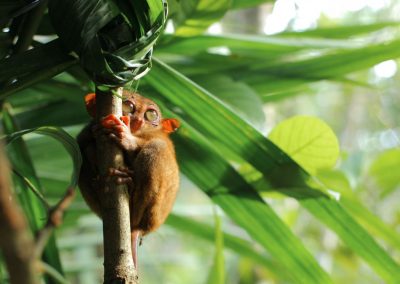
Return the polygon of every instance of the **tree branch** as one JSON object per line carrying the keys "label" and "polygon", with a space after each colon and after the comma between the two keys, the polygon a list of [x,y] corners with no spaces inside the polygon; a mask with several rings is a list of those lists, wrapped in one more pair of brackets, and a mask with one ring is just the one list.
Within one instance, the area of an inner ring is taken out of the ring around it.
{"label": "tree branch", "polygon": [[[99,194],[101,206],[101,212],[103,223],[104,253],[104,283],[108,284],[115,283],[125,283],[134,284],[138,283],[136,270],[134,266],[131,251],[130,228],[129,195],[126,185],[117,185],[109,179],[104,178],[105,182],[99,190]],[[120,168],[124,166],[123,154],[119,148],[103,137],[100,137],[96,142],[97,148],[97,162],[101,177],[107,177],[110,168]],[[110,91],[104,91],[96,90],[96,111],[98,120],[110,114],[114,114],[119,117],[122,116],[122,88],[118,88]],[[116,93],[113,96],[112,92]]]}
{"label": "tree branch", "polygon": [[21,283],[30,284],[37,284],[38,280],[35,276],[35,268],[34,245],[33,239],[28,230],[27,227],[26,221],[20,209],[15,201],[11,190],[10,175],[10,171],[8,163],[4,156],[4,152],[1,144],[0,155],[0,236],[0,247],[3,252],[7,268],[10,278],[10,284],[17,284]]}
{"label": "tree branch", "polygon": [[[2,145],[0,145],[0,242],[0,248],[2,249],[9,274],[11,284],[38,284],[38,276],[40,272],[45,272],[60,280],[61,276],[56,273],[54,269],[44,263],[38,262],[41,256],[48,240],[54,228],[61,224],[64,212],[73,200],[75,193],[74,188],[70,187],[60,201],[53,207],[49,209],[47,222],[44,228],[39,231],[35,243],[27,225],[25,218],[17,203],[14,201],[14,197],[11,191],[11,185],[9,177],[10,169],[7,160],[5,159]],[[29,184],[32,190],[37,190],[23,176],[18,173],[19,177]],[[44,198],[42,201],[47,204]],[[42,194],[38,195],[43,198]]]}
{"label": "tree branch", "polygon": [[62,222],[64,213],[67,208],[71,203],[75,195],[75,191],[73,187],[69,187],[63,197],[54,207],[49,210],[47,223],[44,228],[39,231],[36,237],[35,254],[35,258],[40,258],[47,243],[55,227],[58,227]]}

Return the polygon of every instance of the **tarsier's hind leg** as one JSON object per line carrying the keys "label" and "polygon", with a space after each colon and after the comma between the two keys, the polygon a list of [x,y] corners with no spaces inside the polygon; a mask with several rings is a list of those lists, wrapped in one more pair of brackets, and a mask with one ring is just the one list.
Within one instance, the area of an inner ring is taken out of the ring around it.
{"label": "tarsier's hind leg", "polygon": [[150,144],[145,146],[137,155],[131,167],[135,169],[133,175],[133,184],[134,184],[130,199],[131,217],[131,226],[132,230],[140,230],[143,232],[149,231],[147,225],[144,229],[142,225],[145,218],[147,221],[150,217],[145,215],[150,207],[159,199],[160,181],[157,177],[163,175],[159,165],[160,155],[157,155],[158,149]]}

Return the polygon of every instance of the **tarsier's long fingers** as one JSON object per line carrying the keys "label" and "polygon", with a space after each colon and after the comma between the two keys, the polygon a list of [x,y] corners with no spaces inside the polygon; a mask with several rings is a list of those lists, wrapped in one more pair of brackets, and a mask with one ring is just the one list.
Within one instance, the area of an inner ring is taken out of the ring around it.
{"label": "tarsier's long fingers", "polygon": [[95,124],[92,128],[92,132],[94,137],[99,137],[105,135],[113,140],[118,144],[121,144],[121,139],[124,139],[126,137],[126,133],[130,133],[129,127],[126,125],[129,125],[129,117],[121,117],[121,119],[124,118],[124,121],[119,119],[114,115],[109,115],[103,119],[99,124]]}
{"label": "tarsier's long fingers", "polygon": [[123,138],[123,133],[125,132],[130,133],[129,125],[130,121],[129,122],[129,117],[125,116],[119,118],[114,115],[108,115],[108,116],[104,118],[101,122],[101,126],[105,129],[109,130],[109,134],[110,133],[116,134],[115,135],[120,138]]}
{"label": "tarsier's long fingers", "polygon": [[108,128],[115,127],[113,126],[121,125],[129,127],[130,121],[130,120],[129,116],[125,116],[117,117],[116,115],[112,114],[109,115],[102,119],[101,123],[103,127]]}

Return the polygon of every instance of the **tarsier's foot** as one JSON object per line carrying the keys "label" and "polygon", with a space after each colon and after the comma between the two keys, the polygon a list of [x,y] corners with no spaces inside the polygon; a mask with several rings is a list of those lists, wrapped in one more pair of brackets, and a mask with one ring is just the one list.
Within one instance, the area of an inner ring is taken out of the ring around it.
{"label": "tarsier's foot", "polygon": [[122,168],[116,169],[114,168],[110,168],[108,173],[109,177],[114,177],[117,184],[126,184],[129,186],[133,186],[133,180],[132,175],[133,177],[133,171],[128,169],[129,168]]}
{"label": "tarsier's foot", "polygon": [[103,188],[103,187],[107,190],[109,189],[109,185],[108,183],[110,179],[108,176],[104,176],[97,174],[92,180],[93,188]]}

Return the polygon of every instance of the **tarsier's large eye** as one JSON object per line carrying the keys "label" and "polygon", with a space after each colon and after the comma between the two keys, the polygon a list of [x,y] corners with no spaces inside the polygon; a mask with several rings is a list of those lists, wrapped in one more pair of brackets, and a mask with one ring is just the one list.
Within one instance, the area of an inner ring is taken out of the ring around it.
{"label": "tarsier's large eye", "polygon": [[154,121],[158,120],[158,115],[157,111],[153,109],[150,109],[146,111],[144,117],[145,115],[145,119],[151,122],[156,122]]}
{"label": "tarsier's large eye", "polygon": [[122,110],[124,115],[128,114],[133,113],[135,112],[136,108],[133,102],[129,100],[127,100],[123,102],[122,106]]}

